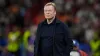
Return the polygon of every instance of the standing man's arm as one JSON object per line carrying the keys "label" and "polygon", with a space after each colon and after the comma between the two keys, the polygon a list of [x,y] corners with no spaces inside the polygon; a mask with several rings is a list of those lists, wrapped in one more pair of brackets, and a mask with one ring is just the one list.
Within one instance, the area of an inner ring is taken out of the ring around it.
{"label": "standing man's arm", "polygon": [[34,42],[34,56],[37,56],[38,48],[38,38],[40,26],[40,23],[37,28],[35,41]]}
{"label": "standing man's arm", "polygon": [[73,42],[71,38],[71,36],[72,38],[71,33],[67,25],[65,23],[64,26],[64,33],[66,46],[66,54],[69,55],[70,55],[70,53],[73,48]]}

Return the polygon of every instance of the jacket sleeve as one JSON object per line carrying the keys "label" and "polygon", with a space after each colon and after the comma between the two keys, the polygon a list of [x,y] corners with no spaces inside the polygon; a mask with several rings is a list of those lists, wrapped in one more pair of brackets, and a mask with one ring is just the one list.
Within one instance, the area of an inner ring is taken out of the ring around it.
{"label": "jacket sleeve", "polygon": [[37,56],[38,50],[38,35],[40,27],[40,23],[37,28],[36,37],[34,43],[34,56]]}
{"label": "jacket sleeve", "polygon": [[68,56],[70,56],[70,53],[73,48],[73,42],[71,38],[72,38],[72,36],[70,30],[66,24],[63,25],[64,27],[63,26],[64,30],[64,35],[65,37],[64,38],[66,46],[66,51],[65,51]]}

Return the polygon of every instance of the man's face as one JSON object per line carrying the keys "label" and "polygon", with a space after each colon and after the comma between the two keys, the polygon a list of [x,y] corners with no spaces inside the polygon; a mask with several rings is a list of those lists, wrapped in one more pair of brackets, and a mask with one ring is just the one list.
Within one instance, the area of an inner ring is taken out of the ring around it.
{"label": "man's face", "polygon": [[45,6],[44,9],[44,15],[46,19],[52,19],[56,14],[56,12],[53,6],[51,5],[47,6]]}

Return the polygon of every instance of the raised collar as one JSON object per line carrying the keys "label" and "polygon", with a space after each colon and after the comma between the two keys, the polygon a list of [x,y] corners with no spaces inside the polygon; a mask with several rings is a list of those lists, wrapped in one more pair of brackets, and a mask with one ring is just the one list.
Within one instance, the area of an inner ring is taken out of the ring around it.
{"label": "raised collar", "polygon": [[[55,18],[53,22],[54,23],[58,24],[59,22],[60,24],[60,20],[56,18]],[[43,24],[47,24],[47,20],[45,19],[43,22]]]}

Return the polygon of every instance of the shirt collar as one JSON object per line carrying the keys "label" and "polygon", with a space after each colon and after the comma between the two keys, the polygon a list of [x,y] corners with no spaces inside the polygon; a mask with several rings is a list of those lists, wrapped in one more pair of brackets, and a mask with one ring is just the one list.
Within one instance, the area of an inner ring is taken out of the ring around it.
{"label": "shirt collar", "polygon": [[[51,24],[57,23],[56,24],[60,23],[60,20],[56,18],[55,18]],[[47,20],[45,18],[44,23],[45,24],[47,24]]]}

